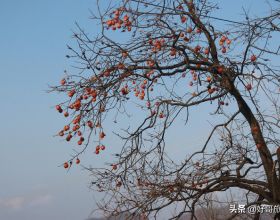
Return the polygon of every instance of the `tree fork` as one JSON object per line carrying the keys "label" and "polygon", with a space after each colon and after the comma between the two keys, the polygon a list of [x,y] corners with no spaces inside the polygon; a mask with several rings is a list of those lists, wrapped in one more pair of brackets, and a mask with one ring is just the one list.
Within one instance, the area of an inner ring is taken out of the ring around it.
{"label": "tree fork", "polygon": [[229,80],[228,76],[223,78],[226,78],[225,82],[226,86],[225,88],[235,99],[238,105],[238,107],[240,111],[247,121],[250,127],[253,138],[256,145],[262,161],[266,175],[269,187],[270,190],[273,196],[273,201],[276,202],[280,202],[280,187],[279,180],[276,173],[271,153],[268,148],[263,136],[259,123],[254,115],[252,111],[240,93],[234,85],[233,81]]}

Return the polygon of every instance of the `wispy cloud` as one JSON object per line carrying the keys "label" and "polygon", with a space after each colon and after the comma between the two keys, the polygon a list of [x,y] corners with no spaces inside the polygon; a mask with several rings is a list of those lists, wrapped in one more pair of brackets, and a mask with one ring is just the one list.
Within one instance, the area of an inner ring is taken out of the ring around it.
{"label": "wispy cloud", "polygon": [[41,195],[36,197],[29,201],[29,205],[32,206],[41,206],[46,205],[50,203],[51,203],[51,202],[53,198],[53,196],[49,194],[45,194],[47,195]]}
{"label": "wispy cloud", "polygon": [[19,196],[1,199],[0,197],[0,208],[10,209],[13,210],[19,210],[25,207],[33,207],[44,206],[50,204],[53,198],[53,196],[49,194],[42,194],[44,195],[26,196]]}
{"label": "wispy cloud", "polygon": [[0,207],[11,209],[20,209],[24,206],[25,198],[23,197],[12,197],[14,198],[0,199]]}

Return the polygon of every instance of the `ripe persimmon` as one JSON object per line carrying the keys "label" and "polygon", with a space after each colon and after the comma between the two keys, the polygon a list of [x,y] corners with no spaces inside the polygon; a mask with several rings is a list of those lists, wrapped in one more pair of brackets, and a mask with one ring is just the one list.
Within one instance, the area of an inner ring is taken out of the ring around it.
{"label": "ripe persimmon", "polygon": [[197,34],[199,34],[203,31],[199,28],[197,28],[196,31]]}
{"label": "ripe persimmon", "polygon": [[186,16],[182,16],[181,18],[181,22],[184,23],[187,21],[187,17]]}
{"label": "ripe persimmon", "polygon": [[63,166],[64,166],[64,167],[66,170],[69,166],[68,162],[65,162]]}
{"label": "ripe persimmon", "polygon": [[106,23],[108,26],[112,26],[112,20],[108,20],[107,22],[106,20]]}
{"label": "ripe persimmon", "polygon": [[88,127],[93,128],[93,124],[92,121],[88,121],[87,123]]}
{"label": "ripe persimmon", "polygon": [[60,112],[62,109],[60,105],[56,105],[56,110]]}
{"label": "ripe persimmon", "polygon": [[252,85],[250,83],[246,85],[246,88],[249,92],[252,88]]}
{"label": "ripe persimmon", "polygon": [[66,84],[66,80],[64,79],[63,78],[60,82],[61,85],[65,85]]}
{"label": "ripe persimmon", "polygon": [[225,42],[227,38],[227,37],[223,35],[220,40],[221,42]]}
{"label": "ripe persimmon", "polygon": [[70,126],[69,125],[65,125],[64,127],[64,131],[68,131],[70,128]]}
{"label": "ripe persimmon", "polygon": [[251,59],[252,62],[255,62],[257,58],[256,55],[252,55],[250,59]]}
{"label": "ripe persimmon", "polygon": [[188,37],[184,37],[184,41],[187,42],[189,42],[190,39]]}
{"label": "ripe persimmon", "polygon": [[222,74],[223,72],[223,67],[221,66],[219,66],[217,70],[219,74]]}
{"label": "ripe persimmon", "polygon": [[69,90],[68,95],[69,97],[73,97],[74,93],[75,95],[75,90],[74,89],[70,91]]}
{"label": "ripe persimmon", "polygon": [[123,18],[123,19],[126,23],[129,19],[129,16],[127,15],[126,14]]}
{"label": "ripe persimmon", "polygon": [[100,139],[101,139],[105,138],[106,134],[102,131],[99,135]]}
{"label": "ripe persimmon", "polygon": [[80,159],[78,157],[76,160],[76,164],[79,164],[80,163]]}
{"label": "ripe persimmon", "polygon": [[72,136],[71,134],[68,134],[66,138],[66,141],[70,142],[69,141],[71,140]]}

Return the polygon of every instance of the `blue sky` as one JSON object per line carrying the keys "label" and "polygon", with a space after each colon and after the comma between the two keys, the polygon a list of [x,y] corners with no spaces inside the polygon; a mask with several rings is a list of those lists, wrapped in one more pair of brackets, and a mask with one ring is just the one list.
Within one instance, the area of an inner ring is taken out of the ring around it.
{"label": "blue sky", "polygon": [[[65,57],[67,53],[66,44],[75,45],[71,37],[72,31],[75,27],[74,22],[76,21],[83,27],[87,28],[93,32],[98,29],[89,19],[89,9],[95,10],[94,0],[49,0],[45,1],[31,0],[21,1],[17,0],[0,0],[0,24],[1,28],[0,41],[0,96],[1,100],[0,111],[0,145],[1,149],[0,166],[0,219],[6,220],[29,220],[36,219],[45,220],[49,219],[56,220],[64,219],[73,220],[82,220],[86,218],[94,207],[94,198],[99,196],[88,190],[89,175],[77,166],[68,173],[59,166],[63,161],[68,159],[72,148],[58,138],[52,136],[63,126],[64,120],[60,118],[52,107],[60,100],[58,95],[45,93],[49,84],[57,84],[62,76],[64,70],[71,65]],[[242,6],[250,10],[251,15],[266,12],[268,8],[264,6],[264,1],[246,0],[238,0],[232,1],[220,0],[219,3],[223,11],[217,12],[217,16],[241,21]],[[84,160],[86,164],[103,165],[102,159],[87,155]],[[202,122],[198,122],[193,130],[199,129]],[[192,143],[201,138],[197,135],[195,139],[188,140]],[[118,143],[114,137],[109,144]],[[106,159],[110,161],[110,154],[106,154]]]}

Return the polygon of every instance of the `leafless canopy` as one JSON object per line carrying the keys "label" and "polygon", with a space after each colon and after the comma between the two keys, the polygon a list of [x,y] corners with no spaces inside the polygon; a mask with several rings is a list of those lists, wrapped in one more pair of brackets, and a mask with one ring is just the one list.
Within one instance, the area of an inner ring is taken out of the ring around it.
{"label": "leafless canopy", "polygon": [[[101,151],[106,129],[103,125],[108,115],[125,117],[128,106],[142,109],[142,121],[137,125],[130,119],[132,126],[118,133],[124,144],[117,161],[112,167],[90,168],[93,178],[93,188],[107,193],[104,199],[99,205],[101,209],[109,215],[129,212],[138,215],[157,217],[158,213],[173,204],[180,203],[181,210],[173,218],[178,218],[188,212],[196,220],[195,210],[199,205],[203,205],[209,195],[215,192],[226,193],[233,189],[244,193],[243,198],[247,206],[254,204],[280,204],[280,144],[279,133],[280,113],[279,99],[280,77],[279,58],[279,9],[271,8],[271,13],[265,17],[251,18],[244,15],[244,22],[236,22],[214,17],[213,12],[219,8],[208,0],[117,0],[105,5],[104,1],[97,1],[98,13],[92,17],[99,25],[99,33],[94,39],[84,30],[78,26],[78,32],[73,35],[79,45],[75,49],[68,46],[71,53],[67,56],[76,62],[76,74],[68,73],[59,86],[53,86],[52,90],[68,94],[69,98],[57,106],[59,112],[65,111],[65,115],[71,117],[69,123],[58,133],[69,141],[77,137],[83,149],[70,158],[70,163],[84,152],[86,148],[92,147],[92,139],[99,141],[96,153]],[[186,126],[193,114],[199,114],[200,107],[210,104],[216,108],[211,117],[219,117],[220,123],[214,125],[201,148],[185,157],[184,161],[173,161],[166,153],[166,132],[178,118],[186,117]]]}

